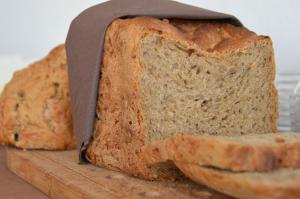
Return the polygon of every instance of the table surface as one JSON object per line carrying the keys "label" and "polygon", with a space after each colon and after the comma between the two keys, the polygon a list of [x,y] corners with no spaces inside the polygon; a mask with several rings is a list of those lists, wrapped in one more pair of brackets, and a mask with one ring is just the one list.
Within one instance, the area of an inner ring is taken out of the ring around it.
{"label": "table surface", "polygon": [[68,199],[80,198],[91,199],[115,199],[119,198],[150,199],[158,198],[163,199],[206,199],[210,198],[219,199],[229,199],[229,197],[213,191],[204,186],[196,184],[187,179],[182,178],[177,181],[148,181],[132,177],[124,173],[118,172],[95,166],[91,164],[78,164],[78,153],[76,150],[58,151],[32,150],[22,151],[11,147],[6,150],[7,164],[9,169],[28,182],[53,198]]}
{"label": "table surface", "polygon": [[6,168],[5,159],[5,149],[4,147],[0,145],[0,198],[11,199],[49,199],[46,195],[41,192],[33,187],[33,186],[24,181],[11,172]]}

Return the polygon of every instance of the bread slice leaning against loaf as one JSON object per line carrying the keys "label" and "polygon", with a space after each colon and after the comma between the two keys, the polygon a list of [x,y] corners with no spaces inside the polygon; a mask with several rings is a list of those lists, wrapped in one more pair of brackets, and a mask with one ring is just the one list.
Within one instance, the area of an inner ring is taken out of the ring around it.
{"label": "bread slice leaning against loaf", "polygon": [[268,171],[284,167],[291,168],[300,168],[300,133],[272,133],[270,134],[253,134],[238,136],[212,136],[208,135],[190,136],[179,136],[155,142],[144,147],[144,156],[149,164],[154,164],[170,160],[176,162],[216,167],[222,169],[228,169],[232,171]]}
{"label": "bread slice leaning against loaf", "polygon": [[198,183],[206,185],[213,189],[237,198],[246,199],[300,199],[300,169],[290,169],[284,168],[268,172],[234,172],[227,170],[222,170],[208,167],[204,167],[194,164],[176,163],[177,167],[187,176],[194,181]]}
{"label": "bread slice leaning against loaf", "polygon": [[210,22],[175,20],[163,20],[147,17],[114,20],[106,31],[101,78],[99,86],[99,94],[93,139],[87,150],[87,158],[94,164],[117,170],[121,170],[135,176],[151,179],[160,177],[161,173],[148,166],[140,148],[156,141],[184,134],[194,136],[205,134],[216,135],[235,135],[276,132],[277,112],[277,92],[274,85],[275,70],[274,57],[271,38],[263,36],[258,36],[245,28],[233,26],[229,24]]}

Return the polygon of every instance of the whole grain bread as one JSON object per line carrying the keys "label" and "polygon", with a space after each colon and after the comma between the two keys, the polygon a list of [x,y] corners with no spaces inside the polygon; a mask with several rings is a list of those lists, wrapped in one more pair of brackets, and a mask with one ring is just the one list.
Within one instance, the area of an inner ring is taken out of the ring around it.
{"label": "whole grain bread", "polygon": [[296,199],[300,198],[300,169],[288,169],[284,168],[267,172],[234,172],[227,170],[221,170],[216,168],[208,167],[202,167],[195,164],[175,163],[181,170],[186,175],[195,182],[206,185],[213,189],[237,198],[246,199],[288,199]]}
{"label": "whole grain bread", "polygon": [[288,168],[300,168],[300,133],[273,133],[269,134],[251,134],[239,136],[213,136],[209,135],[189,136],[179,136],[158,141],[144,147],[144,156],[148,163],[152,165],[158,163],[169,161],[191,164],[196,164],[202,166],[210,166],[222,169],[228,169],[232,171],[269,171],[285,167]]}
{"label": "whole grain bread", "polygon": [[0,98],[0,143],[13,145],[20,148],[31,149],[51,149],[53,150],[75,148],[75,144],[72,130],[72,126],[70,100],[67,73],[67,67],[65,49],[63,45],[61,45],[51,51],[44,59],[32,64],[26,68],[16,72],[10,82],[5,86]]}
{"label": "whole grain bread", "polygon": [[94,164],[116,170],[120,170],[135,176],[151,179],[160,177],[161,173],[147,164],[141,148],[156,141],[185,134],[195,136],[204,134],[217,135],[237,135],[276,132],[277,114],[277,92],[274,85],[275,69],[274,56],[271,39],[264,36],[258,36],[254,33],[244,28],[221,23],[195,22],[176,20],[161,20],[148,17],[139,17],[135,18],[115,20],[107,30],[105,39],[97,112],[94,135],[87,151],[87,159]]}

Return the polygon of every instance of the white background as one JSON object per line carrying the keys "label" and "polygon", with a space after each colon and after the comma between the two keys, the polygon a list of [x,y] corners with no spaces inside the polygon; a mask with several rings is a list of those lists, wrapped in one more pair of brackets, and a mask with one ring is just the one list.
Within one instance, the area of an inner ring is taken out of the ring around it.
{"label": "white background", "polygon": [[[92,0],[0,0],[0,86],[9,80],[13,71],[22,67],[26,64],[47,54],[48,51],[58,44],[63,43],[71,20],[83,10],[102,1]],[[300,55],[299,51],[300,41],[300,1],[294,0],[190,0],[177,0],[181,2],[235,15],[250,29],[257,33],[271,36],[273,40],[276,55],[276,59],[278,71],[283,72],[300,71]]]}

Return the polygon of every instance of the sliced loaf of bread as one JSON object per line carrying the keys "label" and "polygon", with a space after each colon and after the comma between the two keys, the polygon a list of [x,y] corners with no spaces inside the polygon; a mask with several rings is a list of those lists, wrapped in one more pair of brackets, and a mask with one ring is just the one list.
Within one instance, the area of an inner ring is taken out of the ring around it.
{"label": "sliced loaf of bread", "polygon": [[179,136],[155,142],[145,147],[144,148],[145,157],[149,164],[153,164],[170,160],[176,162],[209,166],[236,171],[268,171],[284,167],[291,168],[300,168],[300,133],[273,133],[269,134],[253,134],[238,136],[212,136],[208,135],[190,136]]}
{"label": "sliced loaf of bread", "polygon": [[227,170],[222,170],[214,168],[208,167],[202,167],[198,165],[194,164],[187,164],[178,162],[176,164],[184,174],[194,181],[198,183],[203,184],[213,189],[237,198],[246,199],[300,199],[300,169],[280,169],[269,172],[234,172]]}
{"label": "sliced loaf of bread", "polygon": [[90,144],[87,151],[87,159],[94,164],[112,169],[124,171],[132,175],[148,178],[156,178],[160,175],[146,164],[141,148],[156,141],[184,134],[194,136],[205,134],[218,135],[235,135],[276,132],[277,116],[277,92],[274,85],[275,69],[274,56],[271,39],[264,36],[258,36],[245,28],[232,26],[224,23],[193,21],[163,20],[147,17],[138,17],[127,19],[120,19],[113,21],[106,31],[99,89],[99,94],[93,139]]}

